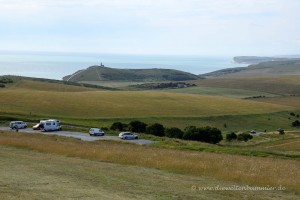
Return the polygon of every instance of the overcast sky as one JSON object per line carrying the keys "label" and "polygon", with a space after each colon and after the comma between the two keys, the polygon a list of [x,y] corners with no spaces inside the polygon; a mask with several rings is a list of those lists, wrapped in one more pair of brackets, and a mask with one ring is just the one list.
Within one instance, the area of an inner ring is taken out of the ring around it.
{"label": "overcast sky", "polygon": [[84,0],[0,0],[0,50],[51,51],[68,52],[114,53],[137,54],[181,54],[204,55],[276,55],[299,54],[300,44],[300,0],[294,0]]}

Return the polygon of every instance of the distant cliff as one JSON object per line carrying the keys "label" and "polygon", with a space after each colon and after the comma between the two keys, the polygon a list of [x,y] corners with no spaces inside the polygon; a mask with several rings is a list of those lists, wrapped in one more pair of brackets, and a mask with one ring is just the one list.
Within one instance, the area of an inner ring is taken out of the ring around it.
{"label": "distant cliff", "polygon": [[300,75],[300,59],[284,59],[286,60],[276,61],[268,61],[262,62],[258,64],[251,65],[247,67],[231,68],[220,70],[205,74],[200,75],[201,77],[210,78],[216,78],[235,77],[239,77],[260,76],[271,76],[292,75]]}
{"label": "distant cliff", "polygon": [[258,64],[263,62],[276,61],[285,61],[291,59],[289,58],[270,57],[266,57],[250,56],[238,56],[233,58],[234,62],[238,63],[249,64]]}

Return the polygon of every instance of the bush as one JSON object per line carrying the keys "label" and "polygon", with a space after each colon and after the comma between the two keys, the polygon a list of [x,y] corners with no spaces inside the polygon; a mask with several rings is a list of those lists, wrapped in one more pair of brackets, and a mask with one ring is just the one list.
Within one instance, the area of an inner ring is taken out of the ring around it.
{"label": "bush", "polygon": [[127,130],[125,129],[129,126],[128,125],[120,122],[114,122],[111,126],[110,128],[111,130],[122,131]]}
{"label": "bush", "polygon": [[109,130],[108,127],[101,127],[101,130],[104,131],[108,131]]}
{"label": "bush", "polygon": [[290,114],[291,116],[295,116],[295,113],[291,112]]}
{"label": "bush", "polygon": [[237,139],[237,135],[233,132],[229,133],[231,134],[226,134],[226,140],[229,141],[236,140]]}
{"label": "bush", "polygon": [[129,129],[134,132],[143,133],[147,132],[146,131],[147,124],[139,121],[131,121],[129,124]]}
{"label": "bush", "polygon": [[208,127],[210,126],[198,128],[194,126],[190,126],[185,129],[186,131],[183,136],[183,139],[188,140],[193,140],[205,142],[215,144],[221,141],[223,138],[220,130],[216,128]]}
{"label": "bush", "polygon": [[6,84],[9,83],[13,83],[13,80],[9,78],[3,77],[0,78],[0,83]]}
{"label": "bush", "polygon": [[295,127],[300,127],[300,121],[298,120],[294,120],[296,121],[292,122],[292,126]]}
{"label": "bush", "polygon": [[243,134],[240,134],[237,136],[237,140],[242,141],[248,142],[247,141],[253,138],[253,136],[248,133],[242,133]]}
{"label": "bush", "polygon": [[151,134],[157,136],[164,136],[164,133],[165,129],[163,125],[156,123],[154,124],[153,124],[149,126],[146,128],[146,132],[147,134]]}
{"label": "bush", "polygon": [[181,129],[174,127],[170,128],[166,128],[165,131],[165,136],[172,138],[177,138],[181,139],[182,138],[184,133]]}
{"label": "bush", "polygon": [[0,83],[0,88],[4,88],[6,86],[4,84]]}

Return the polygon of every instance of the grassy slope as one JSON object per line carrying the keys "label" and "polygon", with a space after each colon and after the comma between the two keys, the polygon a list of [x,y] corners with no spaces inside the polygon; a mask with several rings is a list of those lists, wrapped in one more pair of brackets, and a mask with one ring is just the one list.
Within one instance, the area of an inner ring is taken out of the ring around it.
{"label": "grassy slope", "polygon": [[257,91],[283,95],[300,95],[300,76],[296,75],[295,76],[291,76],[269,77],[254,77],[232,78],[227,78],[209,79],[199,80],[191,82],[199,86],[212,87],[227,88],[240,89]]}
{"label": "grassy slope", "polygon": [[160,91],[167,92],[183,93],[192,94],[208,95],[217,96],[221,96],[233,98],[243,98],[255,96],[275,97],[276,95],[268,93],[255,91],[240,89],[225,88],[211,87],[188,87],[190,88],[170,89],[165,89]]}
{"label": "grassy slope", "polygon": [[200,186],[223,186],[223,187],[235,185],[243,186],[244,184],[233,182],[217,180],[209,177],[185,175],[170,173],[159,170],[141,167],[129,166],[93,161],[77,158],[73,158],[51,154],[40,153],[33,151],[0,146],[1,163],[0,166],[0,199],[72,199],[76,198],[83,199],[166,199],[232,199],[233,195],[237,199],[241,199],[246,196],[250,196],[256,199],[296,199],[297,195],[289,192],[273,191],[267,191],[263,192],[251,191],[195,191],[191,190],[193,185]]}
{"label": "grassy slope", "polygon": [[275,61],[263,62],[255,65],[251,65],[247,67],[241,68],[224,69],[219,71],[209,73],[204,75],[204,76],[211,77],[232,77],[263,76],[269,76],[296,75],[300,75],[300,59],[290,59],[292,60],[280,61]]}
{"label": "grassy slope", "polygon": [[56,83],[50,83],[38,81],[25,80],[21,80],[12,86],[13,87],[21,89],[28,89],[40,91],[46,91],[65,92],[75,92],[92,91],[96,91],[96,89],[89,88],[76,86],[60,84]]}
{"label": "grassy slope", "polygon": [[[31,149],[46,153],[51,153],[76,157],[98,161],[102,161],[128,165],[140,166],[166,170],[170,172],[177,173],[211,177],[218,179],[216,180],[235,181],[238,183],[258,185],[270,185],[275,186],[282,185],[288,188],[289,191],[294,191],[299,189],[299,170],[297,170],[299,164],[299,160],[293,160],[272,158],[252,157],[246,156],[193,151],[151,147],[152,146],[142,146],[131,144],[107,141],[85,142],[69,138],[54,136],[49,136],[37,134],[16,133],[0,131],[0,145],[11,146],[28,149]],[[201,142],[198,146],[201,147]],[[126,173],[124,176],[128,176]]]}
{"label": "grassy slope", "polygon": [[0,90],[1,100],[0,98],[1,111],[27,114],[31,112],[33,114],[66,117],[90,118],[113,117],[145,117],[156,116],[160,117],[167,116],[215,116],[213,115],[243,114],[275,112],[280,110],[293,109],[290,107],[283,106],[272,104],[262,103],[258,102],[220,97],[205,96],[186,94],[165,93],[159,92],[140,92],[114,91],[78,92],[61,93],[61,92],[42,91],[21,89],[8,89]]}
{"label": "grassy slope", "polygon": [[300,97],[286,97],[284,98],[271,98],[261,99],[257,99],[257,101],[271,103],[275,103],[281,105],[293,106],[294,107],[298,109],[300,109]]}
{"label": "grassy slope", "polygon": [[[3,118],[5,126],[9,120],[39,121],[42,118],[58,118],[62,120],[64,124],[68,124],[79,125],[89,127],[91,126],[108,127],[115,121],[121,121],[127,123],[133,120],[140,120],[150,124],[159,122],[168,127],[176,126],[182,129],[189,125],[200,126],[210,126],[217,127],[226,132],[235,131],[248,131],[254,129],[262,131],[267,130],[275,130],[280,127],[287,129],[291,129],[290,125],[289,112],[274,112],[284,108],[268,104],[258,104],[252,101],[233,99],[218,97],[184,94],[177,94],[154,91],[148,92],[132,92],[84,91],[91,89],[86,88],[53,83],[24,80],[9,88],[0,90],[0,119]],[[227,96],[241,97],[245,95],[263,94],[251,91],[241,90],[235,90],[219,88],[196,88],[183,89],[181,92],[203,93]],[[296,108],[300,109],[297,105],[293,104]],[[258,112],[263,114],[250,114]],[[227,124],[227,129],[222,125]],[[276,101],[271,102],[276,104]]]}

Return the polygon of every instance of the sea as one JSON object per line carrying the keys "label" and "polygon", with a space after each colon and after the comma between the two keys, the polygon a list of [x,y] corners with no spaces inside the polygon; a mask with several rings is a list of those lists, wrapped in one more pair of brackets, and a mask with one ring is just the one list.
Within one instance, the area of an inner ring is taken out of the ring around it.
{"label": "sea", "polygon": [[211,56],[179,55],[137,55],[115,54],[79,53],[68,53],[46,52],[24,52],[0,51],[0,75],[13,75],[61,80],[64,76],[72,74],[79,70],[84,69],[90,66],[103,64],[104,66],[113,68],[130,69],[162,68],[165,69],[174,69],[189,72],[198,75],[226,68],[245,67],[245,64],[238,64],[233,61],[231,56]]}

